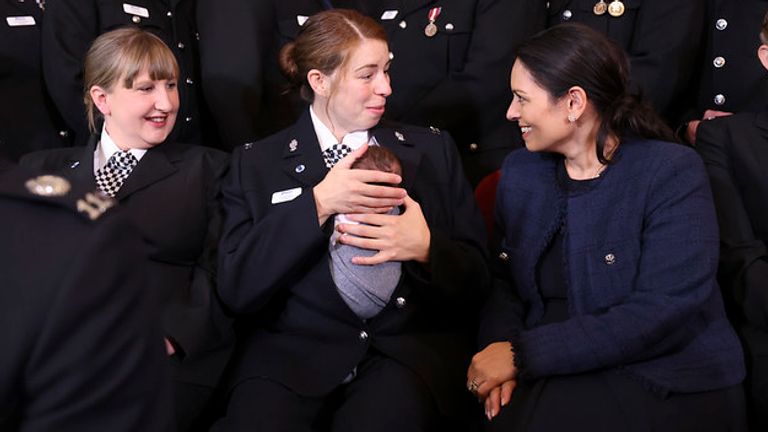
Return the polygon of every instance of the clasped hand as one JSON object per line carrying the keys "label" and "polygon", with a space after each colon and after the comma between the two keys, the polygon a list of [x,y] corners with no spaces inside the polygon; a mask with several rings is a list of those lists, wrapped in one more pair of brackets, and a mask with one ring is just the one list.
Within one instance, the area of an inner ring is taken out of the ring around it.
{"label": "clasped hand", "polygon": [[516,379],[517,371],[514,364],[514,354],[510,342],[496,342],[489,345],[474,356],[467,372],[467,386],[484,405],[486,417],[490,420],[498,414],[501,407],[509,403],[513,391],[516,385]]}

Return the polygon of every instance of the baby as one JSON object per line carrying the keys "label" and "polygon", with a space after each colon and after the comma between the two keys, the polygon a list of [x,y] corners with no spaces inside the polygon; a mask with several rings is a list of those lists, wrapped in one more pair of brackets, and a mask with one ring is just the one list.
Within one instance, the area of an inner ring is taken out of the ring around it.
{"label": "baby", "polygon": [[[335,228],[329,244],[331,274],[341,297],[354,312],[362,319],[367,319],[372,317],[382,310],[388,302],[398,283],[401,275],[401,262],[386,262],[372,266],[366,265],[357,265],[352,263],[352,258],[358,256],[374,256],[378,251],[365,249],[343,244],[337,241],[340,234]],[[352,168],[356,169],[377,170],[402,175],[402,168],[399,160],[391,151],[383,147],[371,145],[362,156],[353,163]],[[359,223],[349,220],[344,214],[338,214],[334,220],[334,228],[341,223],[354,224]],[[389,214],[399,214],[399,208],[393,208]]]}

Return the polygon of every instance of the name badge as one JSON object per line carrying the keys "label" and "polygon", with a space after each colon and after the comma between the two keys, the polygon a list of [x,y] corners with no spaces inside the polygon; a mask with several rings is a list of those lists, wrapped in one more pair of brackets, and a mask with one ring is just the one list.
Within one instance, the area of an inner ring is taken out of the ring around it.
{"label": "name badge", "polygon": [[308,16],[301,15],[297,15],[296,18],[297,22],[299,26],[303,26],[308,19]]}
{"label": "name badge", "polygon": [[398,10],[386,10],[388,11],[384,11],[381,17],[381,20],[391,20],[395,18],[398,14]]}
{"label": "name badge", "polygon": [[36,22],[33,16],[10,16],[6,18],[7,24],[11,27],[34,26]]}
{"label": "name badge", "polygon": [[123,3],[123,11],[127,14],[138,16],[145,18],[149,18],[149,10],[143,7],[138,6],[126,3]]}
{"label": "name badge", "polygon": [[296,198],[301,195],[302,191],[302,187],[294,188],[276,192],[272,194],[271,204],[277,204],[294,200]]}

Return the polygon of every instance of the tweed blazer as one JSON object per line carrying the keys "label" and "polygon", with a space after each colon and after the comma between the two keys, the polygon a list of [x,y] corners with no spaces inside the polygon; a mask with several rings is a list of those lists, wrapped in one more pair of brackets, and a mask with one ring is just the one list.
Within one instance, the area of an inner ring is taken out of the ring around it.
{"label": "tweed blazer", "polygon": [[[488,307],[481,331],[482,343],[512,339],[522,379],[579,373],[617,367],[640,379],[648,387],[662,393],[707,391],[735,384],[744,378],[743,358],[738,341],[726,317],[716,278],[718,255],[718,230],[712,199],[703,165],[693,150],[670,143],[641,140],[624,140],[606,171],[583,192],[569,194],[557,175],[563,176],[563,157],[520,150],[511,154],[504,163],[497,199],[497,222],[503,236],[496,266],[506,283],[500,283]],[[570,318],[557,323],[537,326],[544,307],[536,282],[536,268],[551,239],[563,224],[565,228],[563,256]]]}

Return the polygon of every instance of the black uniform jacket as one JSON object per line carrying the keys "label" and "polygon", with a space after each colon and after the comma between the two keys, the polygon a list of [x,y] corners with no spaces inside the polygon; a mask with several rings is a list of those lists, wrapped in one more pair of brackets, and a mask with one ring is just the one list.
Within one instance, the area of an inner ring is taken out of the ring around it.
{"label": "black uniform jacket", "polygon": [[702,156],[708,171],[718,214],[721,240],[721,250],[719,276],[727,300],[735,301],[748,323],[768,332],[768,176],[765,171],[768,164],[768,111],[759,114],[745,113],[703,122],[699,125],[696,148]]}
{"label": "black uniform jacket", "polygon": [[[642,91],[656,109],[671,125],[675,124],[687,106],[685,95],[696,69],[704,25],[705,0],[621,0],[625,7],[623,15],[615,17],[607,13],[596,15],[593,10],[598,0],[549,0],[549,26],[564,22],[580,22],[608,36],[626,50],[631,63],[631,79],[634,87]],[[609,5],[613,0],[605,0]]]}
{"label": "black uniform jacket", "polygon": [[156,319],[159,309],[156,297],[146,284],[146,250],[133,226],[128,223],[124,212],[111,208],[113,201],[90,194],[91,189],[68,183],[71,189],[62,196],[45,196],[46,188],[31,192],[45,184],[63,184],[61,178],[53,183],[25,169],[4,170],[0,167],[0,340],[3,347],[0,357],[0,430],[40,432],[126,431],[166,431],[170,421],[170,391],[161,330]]}
{"label": "black uniform jacket", "polygon": [[43,13],[34,0],[23,2],[16,0],[0,0],[0,71],[0,94],[2,98],[0,105],[0,154],[8,159],[15,160],[27,152],[69,145],[66,137],[58,134],[65,129],[63,123],[46,92],[43,84],[40,48],[40,35]]}
{"label": "black uniform jacket", "polygon": [[[176,380],[211,386],[216,384],[228,358],[232,341],[230,323],[216,297],[216,250],[221,227],[220,182],[227,168],[228,156],[218,151],[202,147],[166,142],[148,150],[120,189],[115,198],[139,229],[145,242],[150,248],[151,265],[148,271],[148,283],[157,290],[166,309],[163,323],[166,335],[182,352],[171,360]],[[58,173],[95,185],[93,170],[93,155],[98,137],[94,134],[88,146],[33,153],[22,159],[23,164]]]}
{"label": "black uniform jacket", "polygon": [[370,130],[381,145],[393,151],[403,163],[403,186],[420,205],[431,231],[430,262],[426,267],[414,262],[404,262],[402,278],[388,305],[376,316],[364,322],[344,303],[331,279],[328,246],[332,222],[319,228],[312,189],[327,173],[308,112],[295,125],[264,140],[235,149],[232,168],[224,189],[225,229],[221,247],[220,284],[222,299],[249,321],[235,374],[240,381],[254,376],[275,380],[301,395],[322,396],[338,386],[372,348],[403,363],[424,379],[442,410],[452,409],[465,393],[465,373],[472,347],[469,337],[476,319],[476,306],[482,302],[488,278],[484,258],[484,225],[464,176],[452,141],[447,133],[412,127],[380,126]]}
{"label": "black uniform jacket", "polygon": [[[545,27],[545,6],[540,0],[420,0],[330,1],[336,7],[354,7],[377,20],[386,29],[393,57],[390,72],[393,94],[388,98],[386,115],[388,119],[425,126],[432,125],[448,130],[458,143],[468,176],[474,181],[500,166],[505,154],[520,144],[519,131],[504,118],[512,97],[508,82],[516,45],[526,37]],[[226,143],[233,146],[265,137],[293,123],[303,108],[302,103],[283,95],[287,83],[279,71],[277,57],[280,47],[296,37],[306,17],[323,10],[323,0],[261,1],[227,0],[200,0],[198,8],[204,89]],[[425,34],[431,9],[440,7],[435,23],[438,32],[431,38]]]}
{"label": "black uniform jacket", "polygon": [[756,112],[768,109],[768,74],[757,58],[757,50],[761,43],[759,36],[762,20],[768,9],[768,0],[709,0],[706,24],[706,45],[701,65],[697,72],[699,77],[697,92],[691,102],[695,102],[695,108],[686,119],[695,118],[700,119],[706,109],[710,109],[729,112]]}
{"label": "black uniform jacket", "polygon": [[213,141],[203,139],[203,123],[206,131],[213,127],[204,120],[206,113],[199,94],[199,65],[195,19],[195,0],[56,0],[47,2],[41,42],[45,83],[57,107],[69,126],[76,134],[75,142],[79,145],[85,145],[90,135],[88,130],[83,101],[83,64],[86,53],[91,44],[100,34],[122,27],[136,25],[157,35],[171,48],[179,64],[181,73],[178,84],[181,103],[177,122],[172,137],[179,141],[200,144],[215,145]]}

